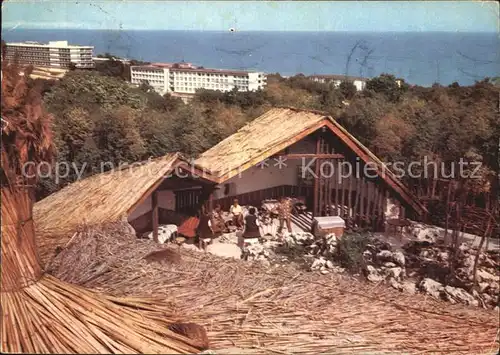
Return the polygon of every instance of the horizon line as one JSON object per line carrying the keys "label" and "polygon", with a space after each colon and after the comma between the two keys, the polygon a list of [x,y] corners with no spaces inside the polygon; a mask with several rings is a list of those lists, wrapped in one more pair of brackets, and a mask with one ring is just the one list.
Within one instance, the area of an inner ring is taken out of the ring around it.
{"label": "horizon line", "polygon": [[126,28],[116,29],[118,28],[92,28],[70,27],[46,27],[42,28],[38,27],[17,27],[13,29],[2,26],[1,31],[12,32],[19,30],[71,30],[94,31],[160,31],[193,32],[211,32],[234,33],[257,32],[304,32],[327,33],[349,33],[347,32],[356,33],[477,33],[500,34],[500,31],[496,30],[488,31],[487,30],[481,31],[453,30],[432,30],[428,31],[422,30],[393,30],[389,31],[375,30],[318,30],[314,29],[294,30],[263,30],[259,29],[239,30],[234,31],[219,29],[221,30],[212,29],[208,30],[200,29],[162,29]]}

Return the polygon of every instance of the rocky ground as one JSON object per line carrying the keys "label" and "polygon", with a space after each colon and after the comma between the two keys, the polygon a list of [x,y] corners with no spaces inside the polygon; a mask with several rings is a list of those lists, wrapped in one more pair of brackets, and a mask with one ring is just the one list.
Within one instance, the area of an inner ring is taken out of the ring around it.
{"label": "rocky ground", "polygon": [[[434,288],[436,299],[423,293],[416,287],[426,278],[410,274],[416,270],[439,283],[441,273],[431,273],[432,268],[414,268],[412,256],[422,254],[417,248],[403,249],[401,245],[378,236],[347,234],[340,238],[331,235],[316,241],[310,234],[297,232],[280,241],[270,239],[245,251],[246,261],[241,260],[242,252],[236,244],[236,234],[227,234],[208,247],[208,253],[201,252],[195,245],[159,245],[151,240],[137,239],[127,226],[111,226],[98,230],[88,230],[71,242],[46,269],[62,280],[120,297],[152,297],[164,299],[162,311],[165,316],[180,322],[192,322],[206,327],[211,349],[217,354],[236,353],[316,354],[321,353],[386,353],[494,354],[498,348],[498,311],[469,306],[462,303],[452,304],[441,299],[448,286],[459,288],[450,282]],[[419,245],[427,252],[439,249],[439,242],[422,241]],[[398,291],[390,286],[390,281],[399,277],[401,285],[408,285],[408,290]],[[165,251],[163,260],[148,261],[148,255]],[[369,275],[375,275],[375,283],[365,280]],[[480,270],[487,270],[484,266],[488,259],[484,258]]]}
{"label": "rocky ground", "polygon": [[[369,282],[386,285],[408,294],[421,293],[450,302],[485,308],[498,308],[500,287],[499,250],[490,250],[481,252],[479,257],[476,286],[473,282],[473,267],[477,250],[466,243],[461,244],[455,255],[451,249],[441,241],[439,228],[416,223],[411,230],[410,238],[394,241],[382,235],[346,233],[342,238],[337,238],[333,233],[318,239],[309,233],[299,232],[284,235],[283,241],[279,241],[269,236],[263,243],[251,245],[242,252],[236,247],[237,237],[235,233],[226,234],[216,240],[208,249],[210,253],[225,257],[242,258],[249,261],[258,261],[267,267],[276,267],[283,263],[294,264],[300,268],[326,275],[333,273],[350,273],[355,277],[366,278]],[[184,247],[196,249],[193,245]]]}

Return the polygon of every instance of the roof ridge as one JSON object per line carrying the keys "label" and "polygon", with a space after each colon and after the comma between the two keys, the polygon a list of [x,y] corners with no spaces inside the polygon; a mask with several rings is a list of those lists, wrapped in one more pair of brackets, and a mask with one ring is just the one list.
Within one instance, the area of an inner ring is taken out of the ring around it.
{"label": "roof ridge", "polygon": [[283,105],[278,105],[280,106],[275,106],[274,109],[278,108],[281,109],[288,109],[297,112],[308,112],[320,115],[327,117],[332,117],[332,115],[325,111],[310,109],[298,108],[293,106]]}

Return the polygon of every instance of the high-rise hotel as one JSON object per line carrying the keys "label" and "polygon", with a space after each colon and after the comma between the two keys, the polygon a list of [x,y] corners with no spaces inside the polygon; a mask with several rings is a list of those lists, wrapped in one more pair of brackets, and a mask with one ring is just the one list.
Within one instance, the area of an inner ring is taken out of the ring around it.
{"label": "high-rise hotel", "polygon": [[144,82],[148,83],[160,94],[170,93],[185,94],[185,95],[194,94],[197,89],[206,89],[222,91],[223,92],[230,91],[236,88],[240,91],[255,91],[263,88],[266,84],[266,73],[258,72],[241,71],[218,69],[208,69],[201,67],[197,67],[190,63],[153,63],[148,65],[135,66],[131,66],[131,83],[138,85]]}
{"label": "high-rise hotel", "polygon": [[65,69],[69,69],[72,62],[78,68],[84,69],[94,67],[94,63],[92,59],[93,46],[86,46],[68,45],[68,41],[51,41],[47,44],[43,44],[36,42],[6,43],[5,51],[6,59],[10,61],[17,59],[19,64],[28,65],[32,65],[38,67],[44,67]]}

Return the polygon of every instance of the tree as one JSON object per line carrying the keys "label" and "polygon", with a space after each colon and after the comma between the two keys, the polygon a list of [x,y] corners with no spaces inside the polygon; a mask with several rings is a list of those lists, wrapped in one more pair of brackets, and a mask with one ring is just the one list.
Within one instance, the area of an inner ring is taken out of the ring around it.
{"label": "tree", "polygon": [[155,89],[150,85],[148,80],[143,80],[139,86],[139,90],[140,90],[146,93],[150,93],[155,92]]}
{"label": "tree", "polygon": [[138,109],[144,108],[147,102],[146,98],[141,94],[140,90],[132,88],[129,84],[115,78],[102,75],[92,71],[76,71],[68,72],[61,80],[56,83],[50,92],[45,95],[44,100],[49,110],[55,114],[60,114],[69,107],[74,106],[79,106],[90,112],[97,110],[106,110],[125,105]]}
{"label": "tree", "polygon": [[348,81],[342,81],[339,86],[339,89],[345,99],[350,100],[352,99],[357,92],[357,88],[356,87],[352,82]]}
{"label": "tree", "polygon": [[141,160],[145,157],[147,149],[144,141],[140,134],[139,127],[141,123],[140,111],[126,106],[121,106],[115,110],[108,112],[104,118],[95,122],[95,141],[100,153],[100,161],[109,162],[116,166],[121,162],[131,162]]}
{"label": "tree", "polygon": [[380,76],[371,79],[367,81],[366,86],[366,90],[370,90],[376,93],[380,93],[384,95],[391,101],[395,102],[399,100],[403,94],[408,89],[408,85],[402,79],[398,79],[394,76],[389,74],[381,74]]}

